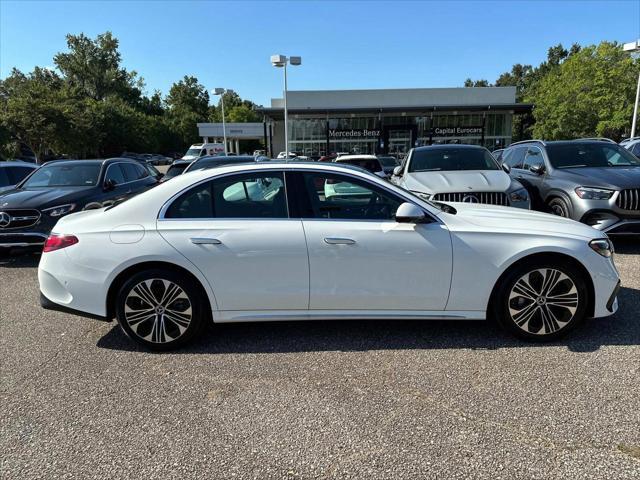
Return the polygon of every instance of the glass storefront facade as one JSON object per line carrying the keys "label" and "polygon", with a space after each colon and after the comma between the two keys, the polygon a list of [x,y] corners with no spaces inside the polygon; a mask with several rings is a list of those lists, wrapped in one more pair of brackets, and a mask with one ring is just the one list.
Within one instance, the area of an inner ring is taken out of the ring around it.
{"label": "glass storefront facade", "polygon": [[460,143],[482,145],[492,150],[503,147],[511,143],[512,133],[512,112],[508,111],[477,112],[449,112],[422,114],[379,115],[373,114],[359,114],[327,116],[315,116],[290,115],[289,120],[290,149],[301,155],[322,155],[333,152],[341,152],[371,154],[388,153],[403,154],[415,146],[443,143]]}

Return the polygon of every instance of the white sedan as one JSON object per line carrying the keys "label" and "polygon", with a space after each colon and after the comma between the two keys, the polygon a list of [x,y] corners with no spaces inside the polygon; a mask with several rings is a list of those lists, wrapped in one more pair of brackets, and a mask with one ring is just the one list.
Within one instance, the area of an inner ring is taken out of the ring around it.
{"label": "white sedan", "polygon": [[[495,319],[507,330],[526,339],[552,340],[572,329],[586,317],[602,317],[616,312],[619,277],[612,259],[613,248],[605,234],[583,224],[557,216],[504,207],[433,204],[364,171],[327,163],[305,164],[269,162],[225,167],[188,173],[108,209],[79,212],[60,219],[44,248],[38,271],[42,306],[110,321],[116,317],[123,331],[132,339],[152,349],[172,349],[195,338],[207,322],[233,322],[328,319]],[[326,186],[339,183],[354,184],[348,196]]]}

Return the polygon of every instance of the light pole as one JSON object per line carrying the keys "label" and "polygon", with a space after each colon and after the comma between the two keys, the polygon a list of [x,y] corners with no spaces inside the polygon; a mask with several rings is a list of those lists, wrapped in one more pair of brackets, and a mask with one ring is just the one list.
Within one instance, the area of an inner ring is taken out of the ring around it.
{"label": "light pole", "polygon": [[234,94],[233,90],[221,88],[216,88],[211,92],[215,95],[220,95],[220,98],[222,110],[223,137],[224,141],[224,153],[226,157],[228,153],[227,150],[227,145],[226,128],[225,121],[224,98],[224,94],[227,93]]}
{"label": "light pole", "polygon": [[[638,106],[640,99],[640,72],[638,78],[634,108],[631,133],[630,137],[633,138],[635,137],[636,126],[638,114]],[[637,41],[624,44],[622,49],[631,53],[632,57],[635,57],[640,54],[640,38]]]}
{"label": "light pole", "polygon": [[289,148],[288,125],[287,94],[287,63],[289,63],[293,66],[297,66],[301,65],[301,56],[295,56],[287,57],[283,55],[272,55],[270,59],[273,66],[278,67],[276,68],[284,67],[284,113],[285,147],[285,161],[289,161]]}

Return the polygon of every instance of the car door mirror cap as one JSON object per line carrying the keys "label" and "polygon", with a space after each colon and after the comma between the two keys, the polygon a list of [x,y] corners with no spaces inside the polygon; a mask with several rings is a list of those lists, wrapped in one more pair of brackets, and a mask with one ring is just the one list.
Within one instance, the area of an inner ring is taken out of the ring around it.
{"label": "car door mirror cap", "polygon": [[398,208],[395,216],[396,222],[401,223],[424,223],[427,217],[423,209],[416,205],[412,203],[408,202],[403,202]]}
{"label": "car door mirror cap", "polygon": [[529,167],[530,171],[538,175],[542,175],[545,171],[545,169],[544,165],[538,165],[533,165]]}
{"label": "car door mirror cap", "polygon": [[118,183],[111,179],[107,179],[104,183],[104,189],[105,191],[109,191],[114,190]]}
{"label": "car door mirror cap", "polygon": [[505,163],[502,163],[502,168],[508,175],[511,171],[511,167]]}
{"label": "car door mirror cap", "polygon": [[393,169],[393,176],[402,176],[403,172],[403,168],[402,166],[398,166]]}

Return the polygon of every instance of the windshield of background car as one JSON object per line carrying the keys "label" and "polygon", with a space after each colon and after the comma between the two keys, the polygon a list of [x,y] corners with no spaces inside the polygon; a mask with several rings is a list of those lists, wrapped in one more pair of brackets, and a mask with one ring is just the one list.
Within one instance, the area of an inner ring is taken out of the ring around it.
{"label": "windshield of background car", "polygon": [[185,156],[200,156],[200,154],[202,150],[201,148],[191,148],[186,152]]}
{"label": "windshield of background car", "polygon": [[91,164],[86,163],[70,164],[61,164],[45,165],[39,169],[24,182],[20,187],[26,189],[30,188],[55,187],[87,187],[97,185],[101,168],[101,164],[96,162]]}
{"label": "windshield of background car", "polygon": [[411,157],[408,172],[447,171],[474,170],[499,170],[500,168],[495,160],[489,151],[484,149],[466,148],[436,148],[438,149],[415,150]]}
{"label": "windshield of background car", "polygon": [[380,163],[377,159],[347,159],[343,160],[339,159],[335,162],[339,163],[353,165],[358,166],[368,171],[373,173],[378,172],[382,170]]}
{"label": "windshield of background car", "polygon": [[394,167],[399,165],[395,157],[388,156],[390,157],[378,157],[378,159],[383,166],[388,167]]}
{"label": "windshield of background car", "polygon": [[551,144],[547,145],[547,151],[551,165],[555,168],[606,167],[629,166],[640,166],[640,160],[624,148],[614,144],[602,142],[600,143],[577,143],[555,144]]}
{"label": "windshield of background car", "polygon": [[172,165],[168,170],[165,175],[163,179],[166,180],[168,179],[182,174],[186,168],[186,167],[190,164],[186,163],[184,164],[176,165]]}

